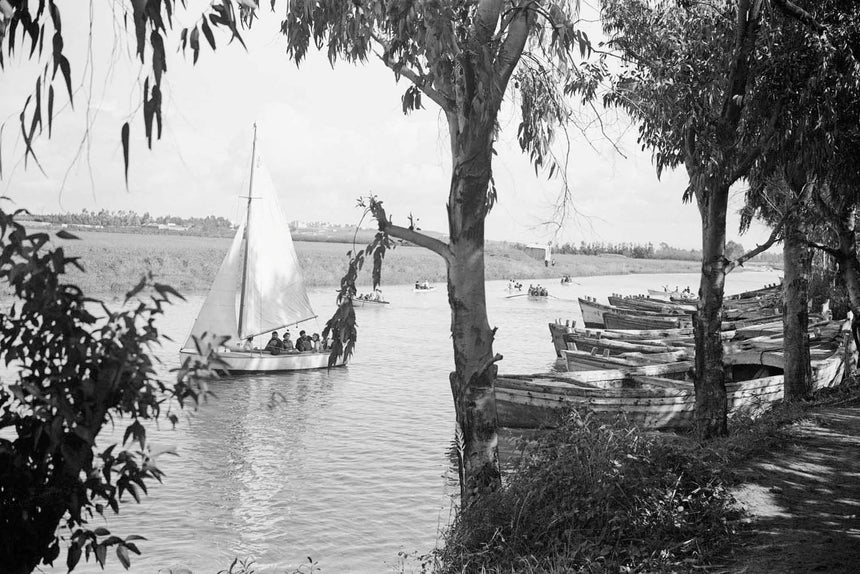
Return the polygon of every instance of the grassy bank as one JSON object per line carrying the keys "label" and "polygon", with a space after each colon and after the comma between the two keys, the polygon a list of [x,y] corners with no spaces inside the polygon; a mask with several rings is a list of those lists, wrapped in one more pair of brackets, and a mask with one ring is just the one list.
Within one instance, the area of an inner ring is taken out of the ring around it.
{"label": "grassy bank", "polygon": [[847,385],[823,391],[815,403],[782,404],[759,418],[734,417],[729,437],[701,444],[688,435],[648,432],[621,421],[608,425],[583,412],[572,412],[563,427],[540,435],[522,448],[525,454],[508,475],[502,490],[458,513],[439,550],[418,559],[428,571],[439,573],[536,574],[635,572],[665,573],[707,571],[724,562],[738,543],[745,527],[742,512],[733,499],[732,490],[745,479],[745,468],[755,457],[779,451],[795,437],[792,423],[814,415],[814,407],[858,398],[857,379]]}
{"label": "grassy bank", "polygon": [[[71,272],[72,279],[88,293],[122,294],[136,283],[144,272],[152,271],[158,281],[169,284],[184,293],[201,292],[207,290],[230,244],[231,239],[172,235],[152,235],[90,232],[75,232],[81,239],[77,241],[56,240],[71,254],[79,257],[87,273]],[[556,277],[566,274],[574,276],[611,275],[634,273],[663,273],[698,272],[699,263],[687,261],[630,259],[614,256],[558,255],[555,266],[547,268],[543,262],[503,243],[490,243],[486,249],[486,275],[488,279],[516,278],[522,280]],[[424,249],[411,246],[401,246],[387,253],[383,271],[383,284],[409,284],[420,278],[440,283],[446,279],[445,266],[439,257]],[[308,286],[338,285],[346,266],[351,244],[323,242],[296,242],[296,248]],[[363,272],[361,284],[370,284],[370,271],[368,267]]]}

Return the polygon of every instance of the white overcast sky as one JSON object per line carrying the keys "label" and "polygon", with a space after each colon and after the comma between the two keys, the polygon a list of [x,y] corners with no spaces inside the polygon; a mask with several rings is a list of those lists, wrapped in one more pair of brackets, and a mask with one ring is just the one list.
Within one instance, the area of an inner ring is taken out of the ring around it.
{"label": "white overcast sky", "polygon": [[[148,151],[143,134],[139,62],[133,58],[132,37],[122,29],[122,15],[112,15],[112,0],[93,0],[94,19],[91,64],[87,56],[87,30],[90,18],[84,2],[62,3],[66,49],[74,75],[75,107],[70,109],[60,77],[55,85],[57,101],[52,139],[45,132],[35,147],[47,177],[31,163],[25,170],[17,115],[35,83],[38,68],[27,61],[22,48],[0,77],[0,121],[6,121],[2,142],[3,177],[0,192],[34,213],[108,209],[160,215],[241,217],[238,197],[247,185],[253,121],[261,127],[260,147],[290,220],[357,224],[361,214],[354,204],[357,197],[373,193],[383,200],[395,223],[404,224],[411,211],[422,228],[447,232],[445,204],[451,175],[446,127],[437,107],[427,100],[427,109],[403,116],[399,97],[409,84],[396,84],[392,73],[376,61],[357,67],[340,62],[333,70],[323,56],[314,53],[299,69],[287,58],[276,15],[265,9],[251,31],[245,33],[247,52],[217,31],[215,54],[204,44],[197,66],[176,50],[178,33],[168,40],[163,137]],[[561,181],[538,177],[516,144],[517,114],[509,104],[500,116],[501,132],[493,169],[500,199],[487,221],[487,239],[529,242],[557,241],[660,242],[683,248],[700,247],[700,219],[695,205],[680,202],[687,181],[684,172],[667,173],[658,181],[648,153],[638,150],[634,129],[617,120],[612,133],[628,128],[621,141],[626,160],[590,130],[591,144],[574,129],[568,174],[578,217],[567,220],[559,235],[542,223],[551,220]],[[761,225],[739,238],[736,212],[743,202],[740,190],[731,201],[727,237],[751,248],[769,233]],[[120,127],[129,118],[132,122],[130,189],[124,188]],[[175,30],[193,23],[208,3],[192,0],[173,22]],[[91,126],[88,139],[81,144],[88,118]]]}

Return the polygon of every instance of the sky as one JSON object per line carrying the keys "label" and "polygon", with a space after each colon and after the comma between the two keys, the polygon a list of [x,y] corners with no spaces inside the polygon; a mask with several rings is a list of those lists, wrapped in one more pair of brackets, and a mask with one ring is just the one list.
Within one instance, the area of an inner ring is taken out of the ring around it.
{"label": "sky", "polygon": [[[278,15],[266,10],[244,36],[248,51],[216,30],[217,52],[204,45],[197,64],[170,47],[178,47],[178,29],[193,24],[209,3],[193,0],[176,15],[174,35],[167,42],[168,70],[164,80],[163,137],[147,150],[141,110],[141,65],[133,56],[133,38],[122,27],[122,16],[113,13],[111,0],[92,0],[93,37],[88,43],[89,12],[62,5],[66,53],[72,65],[74,103],[71,107],[59,77],[55,87],[57,100],[52,137],[43,132],[35,148],[44,173],[30,160],[25,168],[18,116],[41,66],[25,59],[26,50],[19,50],[0,77],[0,122],[5,122],[0,145],[4,173],[0,193],[34,213],[78,212],[84,209],[130,210],[141,214],[241,218],[241,195],[247,190],[254,122],[259,126],[258,149],[279,190],[289,220],[358,224],[363,213],[355,207],[357,198],[373,194],[381,200],[396,224],[406,224],[410,212],[424,229],[447,232],[446,208],[451,166],[447,130],[438,108],[426,98],[426,109],[404,116],[399,99],[409,83],[396,83],[392,72],[376,61],[359,66],[339,62],[333,69],[324,57],[313,52],[299,69],[286,55],[284,39],[278,33]],[[487,239],[523,242],[664,242],[677,248],[699,248],[702,242],[697,206],[680,201],[688,179],[683,171],[666,173],[658,180],[648,152],[641,151],[635,141],[635,129],[623,117],[606,118],[624,156],[592,129],[582,135],[574,126],[567,175],[573,190],[574,214],[559,227],[551,224],[562,182],[536,173],[516,144],[518,119],[514,105],[508,101],[502,109],[494,172],[499,200],[487,220]],[[749,248],[765,240],[770,231],[757,224],[742,238],[737,232],[743,189],[732,191],[727,237]],[[120,128],[125,121],[131,121],[131,163],[128,189],[124,183]]]}

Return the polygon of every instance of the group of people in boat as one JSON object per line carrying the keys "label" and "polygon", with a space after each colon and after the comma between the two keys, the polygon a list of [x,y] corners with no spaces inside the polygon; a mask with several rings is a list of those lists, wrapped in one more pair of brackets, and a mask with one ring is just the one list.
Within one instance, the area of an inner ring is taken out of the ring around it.
{"label": "group of people in boat", "polygon": [[539,284],[537,285],[530,285],[528,291],[528,295],[533,296],[545,297],[549,295],[548,290]]}
{"label": "group of people in boat", "polygon": [[254,346],[253,337],[248,337],[244,342],[240,350],[247,351],[261,351],[276,355],[283,353],[320,352],[328,350],[329,346],[327,341],[323,340],[317,332],[309,335],[303,330],[301,330],[298,338],[294,343],[290,337],[290,332],[286,331],[282,340],[277,331],[273,332],[269,340],[263,349]]}
{"label": "group of people in boat", "polygon": [[416,281],[415,284],[414,288],[418,290],[428,290],[432,288],[431,284],[426,280],[422,281]]}
{"label": "group of people in boat", "polygon": [[573,282],[573,281],[570,275],[566,274],[561,277],[561,284],[568,284]]}
{"label": "group of people in boat", "polygon": [[683,291],[679,291],[679,286],[675,286],[674,291],[670,291],[669,285],[663,285],[663,291],[667,293],[673,294],[692,295],[692,292],[690,286],[687,286]]}
{"label": "group of people in boat", "polygon": [[375,301],[379,302],[383,301],[381,289],[374,289],[373,293],[361,294],[356,295],[354,299],[358,300],[369,301]]}
{"label": "group of people in boat", "polygon": [[509,279],[508,288],[509,292],[515,290],[520,291],[522,288],[522,283],[513,279]]}

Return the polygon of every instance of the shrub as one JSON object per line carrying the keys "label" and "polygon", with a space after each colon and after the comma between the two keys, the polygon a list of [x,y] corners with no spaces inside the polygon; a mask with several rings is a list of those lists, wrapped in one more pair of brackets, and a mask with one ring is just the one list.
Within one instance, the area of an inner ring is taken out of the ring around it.
{"label": "shrub", "polygon": [[655,433],[647,433],[622,421],[607,425],[588,414],[572,412],[564,426],[540,436],[498,492],[461,511],[446,538],[446,546],[438,552],[443,572],[571,572],[633,572],[700,564],[725,548],[733,529],[731,520],[737,513],[732,507],[732,499],[712,464],[712,454],[688,440],[668,440]]}

